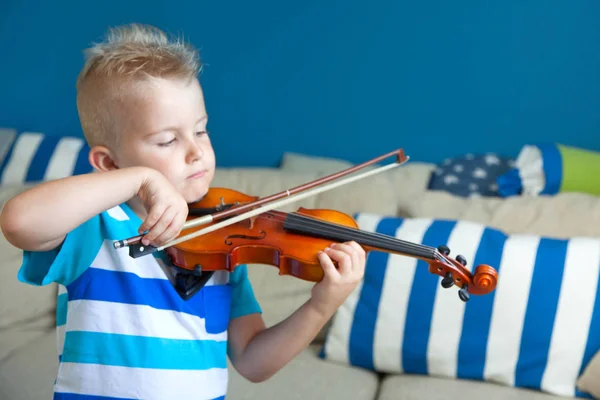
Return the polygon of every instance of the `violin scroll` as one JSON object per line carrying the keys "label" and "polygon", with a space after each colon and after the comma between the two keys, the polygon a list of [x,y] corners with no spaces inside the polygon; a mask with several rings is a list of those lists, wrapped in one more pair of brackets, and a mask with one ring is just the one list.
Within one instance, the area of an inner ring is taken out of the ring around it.
{"label": "violin scroll", "polygon": [[480,295],[487,294],[493,291],[497,285],[498,275],[496,270],[491,266],[484,264],[478,265],[472,274],[466,267],[467,262],[463,255],[459,255],[454,259],[448,257],[449,249],[445,246],[440,246],[438,249],[436,260],[429,262],[429,272],[442,277],[441,286],[446,289],[455,285],[461,288],[458,293],[460,299],[464,302],[468,301],[471,294]]}

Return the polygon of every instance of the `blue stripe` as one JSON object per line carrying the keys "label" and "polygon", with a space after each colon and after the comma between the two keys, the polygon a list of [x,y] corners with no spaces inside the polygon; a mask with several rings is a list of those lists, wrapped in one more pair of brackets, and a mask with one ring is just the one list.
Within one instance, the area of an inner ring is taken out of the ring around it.
{"label": "blue stripe", "polygon": [[105,333],[76,331],[66,331],[64,350],[62,356],[62,362],[85,363],[140,368],[191,370],[204,370],[212,368],[227,368],[226,356],[227,346],[227,341],[170,339]]}
{"label": "blue stripe", "polygon": [[594,399],[594,397],[589,394],[585,392],[579,391],[581,390],[576,389],[575,392],[575,397],[579,398]]}
{"label": "blue stripe", "polygon": [[67,320],[68,300],[68,293],[64,293],[59,295],[57,299],[56,320],[56,325],[58,326],[65,325]]}
{"label": "blue stripe", "polygon": [[30,182],[33,181],[42,181],[48,166],[50,160],[55,150],[58,143],[61,138],[57,136],[44,136],[40,143],[34,156],[27,170],[26,181]]}
{"label": "blue stripe", "polygon": [[86,395],[71,393],[64,393],[58,392],[54,394],[53,400],[133,400],[135,399],[116,397],[99,396],[91,395]]}
{"label": "blue stripe", "polygon": [[[349,337],[349,352],[350,364],[374,370],[373,349],[375,326],[378,315],[378,309],[380,301],[384,279],[386,273],[389,254],[385,252],[373,251],[368,254],[365,273],[359,301],[356,308]],[[384,218],[379,221],[376,232],[390,236],[395,237],[396,232],[402,223],[402,220],[397,218]]]}
{"label": "blue stripe", "polygon": [[[458,354],[457,377],[467,379],[484,380],[484,369],[486,358],[487,347],[494,301],[496,290],[484,296],[478,296],[474,299],[466,303]],[[473,273],[476,266],[484,263],[494,267],[500,274],[500,268],[503,251],[507,236],[498,230],[486,228],[483,233],[478,249],[473,261]]]}
{"label": "blue stripe", "polygon": [[549,268],[549,266],[563,266],[566,258],[567,241],[547,238],[542,238],[538,247],[526,312],[525,316],[518,360],[515,373],[515,386],[540,389],[542,378],[547,362],[553,328],[559,297],[564,268]]}
{"label": "blue stripe", "polygon": [[74,166],[73,175],[82,174],[92,172],[93,168],[89,162],[88,153],[89,155],[89,147],[84,143],[78,155],[76,162]]}
{"label": "blue stripe", "polygon": [[[439,285],[439,276],[430,273],[428,264],[424,260],[419,260],[414,278],[407,309],[401,356],[403,369],[406,373],[427,374],[427,349],[430,332],[432,315],[434,306],[436,292]],[[421,244],[437,247],[447,243],[449,236],[455,225],[456,221],[437,221],[433,222],[425,234]]]}
{"label": "blue stripe", "polygon": [[205,318],[204,297],[205,290],[225,290],[220,286],[206,286],[196,295],[186,301],[180,298],[170,281],[163,279],[141,278],[133,273],[104,270],[96,268],[89,268],[83,275],[68,288],[69,301],[78,300],[92,300],[151,306],[158,309],[178,311]]}
{"label": "blue stripe", "polygon": [[540,194],[555,194],[559,192],[562,181],[562,172],[563,168],[562,163],[562,156],[556,144],[551,143],[540,145],[538,147],[542,154],[544,178],[545,178],[545,185]]}
{"label": "blue stripe", "polygon": [[[59,392],[54,394],[53,400],[135,400],[129,398],[100,396],[88,395],[77,394],[71,393],[61,393]],[[211,400],[225,400],[225,396],[220,396]]]}

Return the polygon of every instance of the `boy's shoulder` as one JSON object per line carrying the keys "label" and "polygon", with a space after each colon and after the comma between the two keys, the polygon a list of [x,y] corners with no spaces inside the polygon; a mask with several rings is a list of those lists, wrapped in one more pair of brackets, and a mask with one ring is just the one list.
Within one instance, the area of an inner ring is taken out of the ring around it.
{"label": "boy's shoulder", "polygon": [[92,217],[70,231],[66,236],[61,245],[55,249],[47,251],[24,251],[22,265],[17,278],[22,282],[38,286],[53,283],[57,283],[67,286],[76,280],[93,264],[113,268],[118,261],[112,253],[112,242],[116,240],[137,235],[137,230],[141,224],[140,218],[125,203],[116,206]]}

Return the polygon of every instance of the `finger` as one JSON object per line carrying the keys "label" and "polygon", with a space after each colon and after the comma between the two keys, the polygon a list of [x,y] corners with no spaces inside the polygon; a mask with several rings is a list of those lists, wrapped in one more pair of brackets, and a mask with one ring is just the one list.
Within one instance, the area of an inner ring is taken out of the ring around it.
{"label": "finger", "polygon": [[344,251],[350,255],[352,259],[351,271],[353,275],[360,276],[364,274],[365,256],[365,252],[363,248],[359,244],[354,241],[344,242]]}
{"label": "finger", "polygon": [[148,212],[148,214],[137,231],[141,234],[149,230],[157,223],[161,216],[165,212],[166,207],[158,205],[154,205]]}
{"label": "finger", "polygon": [[339,275],[333,262],[329,256],[323,251],[318,253],[318,258],[322,267],[324,271],[324,279],[335,280]]}
{"label": "finger", "polygon": [[359,245],[356,241],[351,241],[346,243],[348,244],[354,248],[359,260],[361,261],[365,261],[366,257],[366,253],[363,247]]}
{"label": "finger", "polygon": [[159,246],[169,242],[177,237],[181,231],[186,219],[187,215],[180,212],[176,214],[169,225],[165,229],[154,241],[155,244],[159,245]]}
{"label": "finger", "polygon": [[363,278],[365,274],[367,257],[367,251],[361,246],[358,243],[354,242],[355,246],[359,248],[357,250],[359,261],[359,266],[356,270],[357,275],[359,279]]}
{"label": "finger", "polygon": [[348,242],[344,243],[339,243],[331,245],[330,247],[336,250],[342,251],[347,254],[350,258],[350,262],[348,266],[348,271],[353,272],[358,264],[359,260],[356,251],[352,245]]}
{"label": "finger", "polygon": [[155,244],[156,239],[165,232],[167,228],[172,222],[176,214],[176,212],[172,207],[168,207],[165,211],[160,217],[156,223],[151,227],[145,237],[148,241]]}
{"label": "finger", "polygon": [[325,250],[328,256],[333,260],[338,262],[338,270],[341,275],[346,275],[352,271],[352,259],[350,255],[344,251],[336,249],[339,247],[344,248],[344,245],[338,244],[334,248],[330,247]]}
{"label": "finger", "polygon": [[351,248],[352,264],[352,270],[354,274],[359,274],[364,263],[364,251],[360,245],[354,241],[352,241],[345,243]]}
{"label": "finger", "polygon": [[174,218],[168,226],[152,241],[153,245],[157,247],[165,244],[176,238],[180,230],[180,226],[175,218]]}

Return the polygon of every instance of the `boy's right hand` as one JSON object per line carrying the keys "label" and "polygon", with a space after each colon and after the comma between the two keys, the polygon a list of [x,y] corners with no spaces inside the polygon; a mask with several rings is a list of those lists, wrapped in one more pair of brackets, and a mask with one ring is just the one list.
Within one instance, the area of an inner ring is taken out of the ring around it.
{"label": "boy's right hand", "polygon": [[158,247],[171,241],[177,237],[181,231],[186,220],[189,211],[187,202],[175,187],[160,173],[156,171],[156,173],[149,173],[146,179],[143,181],[137,194],[142,201],[147,211],[147,215],[139,229],[139,233],[143,234],[148,231],[142,238],[142,244]]}

